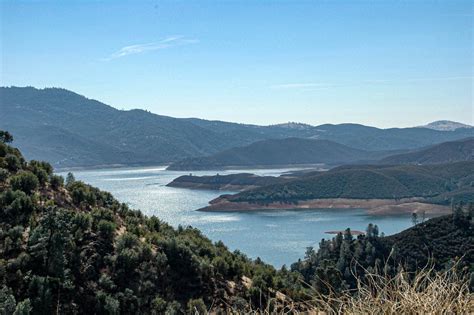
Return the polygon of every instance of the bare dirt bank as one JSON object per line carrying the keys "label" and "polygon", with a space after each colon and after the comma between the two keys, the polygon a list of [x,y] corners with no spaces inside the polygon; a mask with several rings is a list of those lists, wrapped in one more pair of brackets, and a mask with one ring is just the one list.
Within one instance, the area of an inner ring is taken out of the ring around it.
{"label": "bare dirt bank", "polygon": [[420,213],[425,212],[426,215],[440,215],[450,213],[450,207],[440,205],[424,203],[422,198],[409,198],[396,200],[394,199],[350,199],[344,198],[322,199],[316,199],[300,201],[296,203],[284,203],[276,202],[263,204],[243,202],[233,202],[221,197],[211,201],[209,206],[197,210],[200,211],[247,211],[270,210],[285,210],[308,209],[366,209],[369,214],[378,215],[393,215],[411,213],[415,212]]}

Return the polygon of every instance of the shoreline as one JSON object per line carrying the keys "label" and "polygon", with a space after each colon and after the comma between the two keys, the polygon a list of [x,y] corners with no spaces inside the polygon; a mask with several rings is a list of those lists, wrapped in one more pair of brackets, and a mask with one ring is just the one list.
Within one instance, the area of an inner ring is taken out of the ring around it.
{"label": "shoreline", "polygon": [[105,164],[103,165],[83,166],[61,167],[54,167],[56,173],[60,173],[78,171],[91,171],[101,169],[107,170],[109,169],[114,170],[112,169],[131,168],[162,168],[166,170],[169,164]]}
{"label": "shoreline", "polygon": [[174,168],[172,163],[168,166],[167,170],[174,171],[183,171],[187,172],[200,171],[215,171],[238,170],[249,170],[256,169],[254,170],[277,169],[283,169],[306,170],[304,169],[313,170],[311,169],[324,171],[332,168],[342,164],[334,164],[316,163],[314,164],[300,164],[262,165],[235,165],[206,167],[200,168]]}
{"label": "shoreline", "polygon": [[426,203],[423,198],[407,198],[398,200],[388,199],[354,199],[342,198],[320,199],[315,199],[300,201],[297,203],[283,203],[277,202],[262,204],[243,202],[232,202],[220,197],[211,201],[208,206],[196,210],[196,211],[215,212],[271,211],[278,210],[299,210],[322,209],[365,209],[368,215],[396,215],[416,213],[421,214],[423,213],[428,216],[436,216],[451,213],[451,208],[448,206]]}
{"label": "shoreline", "polygon": [[242,191],[255,188],[259,188],[261,186],[253,185],[234,185],[230,184],[222,185],[217,188],[215,186],[207,184],[183,182],[182,183],[176,182],[171,182],[166,185],[168,187],[195,190],[202,190],[221,191],[242,192]]}

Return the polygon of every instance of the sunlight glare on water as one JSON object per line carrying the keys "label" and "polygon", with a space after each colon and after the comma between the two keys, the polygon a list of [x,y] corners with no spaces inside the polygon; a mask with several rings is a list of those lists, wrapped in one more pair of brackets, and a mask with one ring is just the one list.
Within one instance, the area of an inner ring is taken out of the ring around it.
{"label": "sunlight glare on water", "polygon": [[[369,223],[377,224],[381,232],[388,235],[401,231],[411,225],[410,216],[375,217],[366,215],[363,209],[340,210],[336,209],[302,210],[285,211],[281,210],[246,212],[199,212],[194,210],[207,205],[209,201],[222,194],[231,192],[221,191],[195,190],[167,187],[165,186],[178,176],[190,174],[188,172],[168,171],[163,167],[138,167],[130,168],[82,170],[73,172],[76,178],[113,194],[117,199],[135,209],[139,209],[147,215],[155,215],[175,227],[179,225],[198,227],[205,235],[214,241],[222,240],[231,250],[238,249],[252,258],[260,257],[265,261],[279,267],[284,264],[288,265],[303,257],[307,246],[317,247],[322,238],[332,238],[324,232],[332,230],[342,230],[348,227],[355,230],[364,230]],[[191,172],[195,175],[209,175],[247,172],[262,175],[279,175],[292,169],[261,169],[259,170],[209,171]],[[60,174],[66,176],[66,172]]]}

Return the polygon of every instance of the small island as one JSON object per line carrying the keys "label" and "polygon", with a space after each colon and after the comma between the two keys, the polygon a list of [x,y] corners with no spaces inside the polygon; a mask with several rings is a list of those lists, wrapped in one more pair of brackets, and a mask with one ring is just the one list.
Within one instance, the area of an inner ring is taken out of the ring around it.
{"label": "small island", "polygon": [[241,191],[273,184],[277,184],[289,181],[294,177],[290,175],[283,175],[279,177],[269,176],[260,176],[249,173],[237,173],[239,174],[219,175],[219,174],[208,176],[195,176],[191,174],[181,176],[175,179],[166,186],[171,187],[194,189],[218,190],[233,191]]}

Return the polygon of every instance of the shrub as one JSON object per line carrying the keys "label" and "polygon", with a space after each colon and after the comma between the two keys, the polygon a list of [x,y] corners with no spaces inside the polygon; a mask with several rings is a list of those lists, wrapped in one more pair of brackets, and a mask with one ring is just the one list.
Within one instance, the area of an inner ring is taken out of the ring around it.
{"label": "shrub", "polygon": [[158,296],[159,297],[154,298],[151,303],[151,314],[154,315],[164,314],[166,309],[166,304],[167,304],[165,300]]}
{"label": "shrub", "polygon": [[53,171],[52,167],[49,163],[41,161],[42,162],[33,160],[29,162],[29,169],[37,176],[39,181],[41,185],[44,185],[48,180]]}
{"label": "shrub", "polygon": [[56,190],[64,185],[64,178],[62,176],[56,175],[51,175],[50,180],[51,187]]}
{"label": "shrub", "polygon": [[187,304],[187,305],[188,314],[206,314],[207,312],[207,308],[203,300],[201,299],[191,299]]}
{"label": "shrub", "polygon": [[0,130],[0,141],[4,143],[9,143],[13,142],[13,136],[7,131]]}
{"label": "shrub", "polygon": [[7,155],[8,150],[8,146],[5,144],[0,142],[0,157],[5,157],[6,153]]}
{"label": "shrub", "polygon": [[5,161],[6,163],[7,169],[13,172],[15,172],[21,168],[21,160],[15,155],[11,154],[7,154],[5,157]]}
{"label": "shrub", "polygon": [[39,184],[39,180],[38,179],[33,173],[27,171],[23,171],[16,175],[11,177],[10,182],[11,185],[13,190],[20,190],[26,193],[30,193],[37,188]]}
{"label": "shrub", "polygon": [[4,169],[5,168],[0,168],[0,182],[3,182],[8,178],[9,174],[8,170]]}

